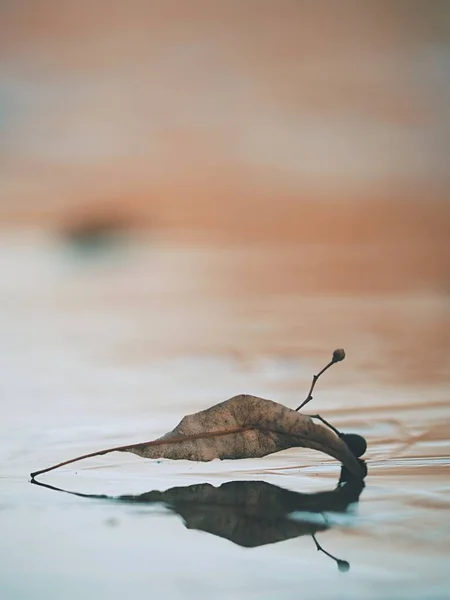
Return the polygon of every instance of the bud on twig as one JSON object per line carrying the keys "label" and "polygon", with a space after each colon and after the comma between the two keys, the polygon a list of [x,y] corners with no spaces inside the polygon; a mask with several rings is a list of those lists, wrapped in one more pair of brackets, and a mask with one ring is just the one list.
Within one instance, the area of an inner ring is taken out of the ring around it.
{"label": "bud on twig", "polygon": [[307,397],[303,403],[294,410],[299,411],[304,406],[312,400],[312,393],[317,381],[322,374],[334,364],[341,361],[345,359],[345,353],[344,349],[336,349],[333,353],[332,359],[318,374],[313,376],[312,383]]}
{"label": "bud on twig", "polygon": [[333,355],[333,362],[339,362],[345,359],[345,353],[344,349],[341,348],[339,349],[334,350]]}

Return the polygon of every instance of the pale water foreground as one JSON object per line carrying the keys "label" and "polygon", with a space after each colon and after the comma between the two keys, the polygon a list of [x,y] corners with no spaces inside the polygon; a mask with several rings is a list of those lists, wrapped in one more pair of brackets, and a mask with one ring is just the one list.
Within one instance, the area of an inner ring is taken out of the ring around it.
{"label": "pale water foreground", "polygon": [[[1,237],[1,383],[0,590],[2,599],[117,599],[126,597],[282,599],[307,598],[448,598],[450,539],[448,300],[445,291],[419,285],[407,292],[359,294],[342,284],[339,293],[326,287],[334,259],[354,266],[354,258],[344,248],[331,262],[326,248],[319,246],[236,247],[170,244],[160,240],[135,240],[106,254],[85,254],[40,235],[19,233]],[[183,416],[245,391],[296,407],[306,395],[313,374],[322,368],[338,345],[346,348],[347,360],[333,367],[319,382],[312,407],[340,429],[364,434],[368,440],[366,488],[324,496],[315,494],[336,490],[341,466],[326,455],[298,448],[261,459],[204,463],[149,461],[119,452],[70,465],[40,478],[41,482],[80,494],[114,496],[147,495],[118,501],[67,494],[30,484],[28,473],[76,455],[106,447],[152,439],[173,428]],[[332,559],[317,551],[312,533],[326,551],[351,564],[349,572],[340,572]],[[230,481],[258,483],[219,487]],[[321,285],[311,283],[314,268]]]}

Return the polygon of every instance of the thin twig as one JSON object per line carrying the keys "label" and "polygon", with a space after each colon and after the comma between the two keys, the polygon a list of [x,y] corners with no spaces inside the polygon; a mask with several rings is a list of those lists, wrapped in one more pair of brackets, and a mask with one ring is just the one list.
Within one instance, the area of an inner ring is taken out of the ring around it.
{"label": "thin twig", "polygon": [[327,421],[319,415],[317,414],[315,415],[306,415],[304,416],[309,416],[310,418],[314,418],[321,421],[322,423],[328,427],[339,437],[343,436],[342,435],[340,431],[333,426]]}
{"label": "thin twig", "polygon": [[311,386],[308,394],[306,398],[295,410],[298,411],[302,408],[313,399],[312,393],[317,382],[320,376],[334,364],[341,361],[345,358],[345,351],[342,349],[338,349],[333,352],[332,360],[316,375],[313,375]]}

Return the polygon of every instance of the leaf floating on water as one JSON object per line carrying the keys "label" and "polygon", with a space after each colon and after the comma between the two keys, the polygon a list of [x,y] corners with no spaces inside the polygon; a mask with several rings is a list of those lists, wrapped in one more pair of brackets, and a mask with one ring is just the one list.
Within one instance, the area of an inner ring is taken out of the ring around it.
{"label": "leaf floating on water", "polygon": [[32,478],[40,474],[82,459],[101,455],[115,451],[131,452],[142,457],[154,459],[163,458],[176,460],[209,461],[216,459],[228,459],[259,458],[288,448],[301,447],[318,450],[338,460],[355,476],[363,478],[365,473],[345,442],[331,430],[315,423],[312,419],[281,404],[254,396],[241,394],[203,411],[184,417],[176,427],[162,437],[152,441],[106,449],[74,458],[31,474]]}
{"label": "leaf floating on water", "polygon": [[239,395],[203,411],[184,417],[175,429],[152,443],[134,446],[130,451],[147,458],[187,459],[197,461],[209,461],[216,458],[223,459],[257,458],[293,447],[304,447],[321,451],[339,460],[355,475],[359,472],[360,467],[345,443],[335,434],[322,426],[314,423],[310,417],[301,414],[279,403],[249,395]]}

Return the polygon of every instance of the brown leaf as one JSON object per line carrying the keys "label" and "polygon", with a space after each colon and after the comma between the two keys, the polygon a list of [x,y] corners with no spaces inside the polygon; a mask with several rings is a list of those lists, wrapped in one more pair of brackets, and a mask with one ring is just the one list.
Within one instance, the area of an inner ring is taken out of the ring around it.
{"label": "brown leaf", "polygon": [[137,445],[128,450],[134,453],[147,458],[186,459],[196,461],[209,461],[216,458],[223,459],[257,458],[292,447],[304,447],[319,450],[339,460],[352,472],[356,475],[360,468],[355,458],[343,441],[330,430],[320,425],[315,424],[311,418],[273,401],[249,395],[239,395],[203,411],[184,417],[174,429],[153,443]]}
{"label": "brown leaf", "polygon": [[203,411],[184,417],[174,429],[157,440],[107,449],[82,456],[31,474],[31,477],[81,459],[104,454],[114,451],[128,451],[147,458],[185,459],[195,461],[209,461],[217,458],[222,459],[257,458],[293,447],[302,447],[314,449],[325,453],[337,459],[355,476],[363,478],[364,474],[360,465],[345,443],[331,430],[315,423],[311,418],[273,401],[252,396],[241,394]]}

